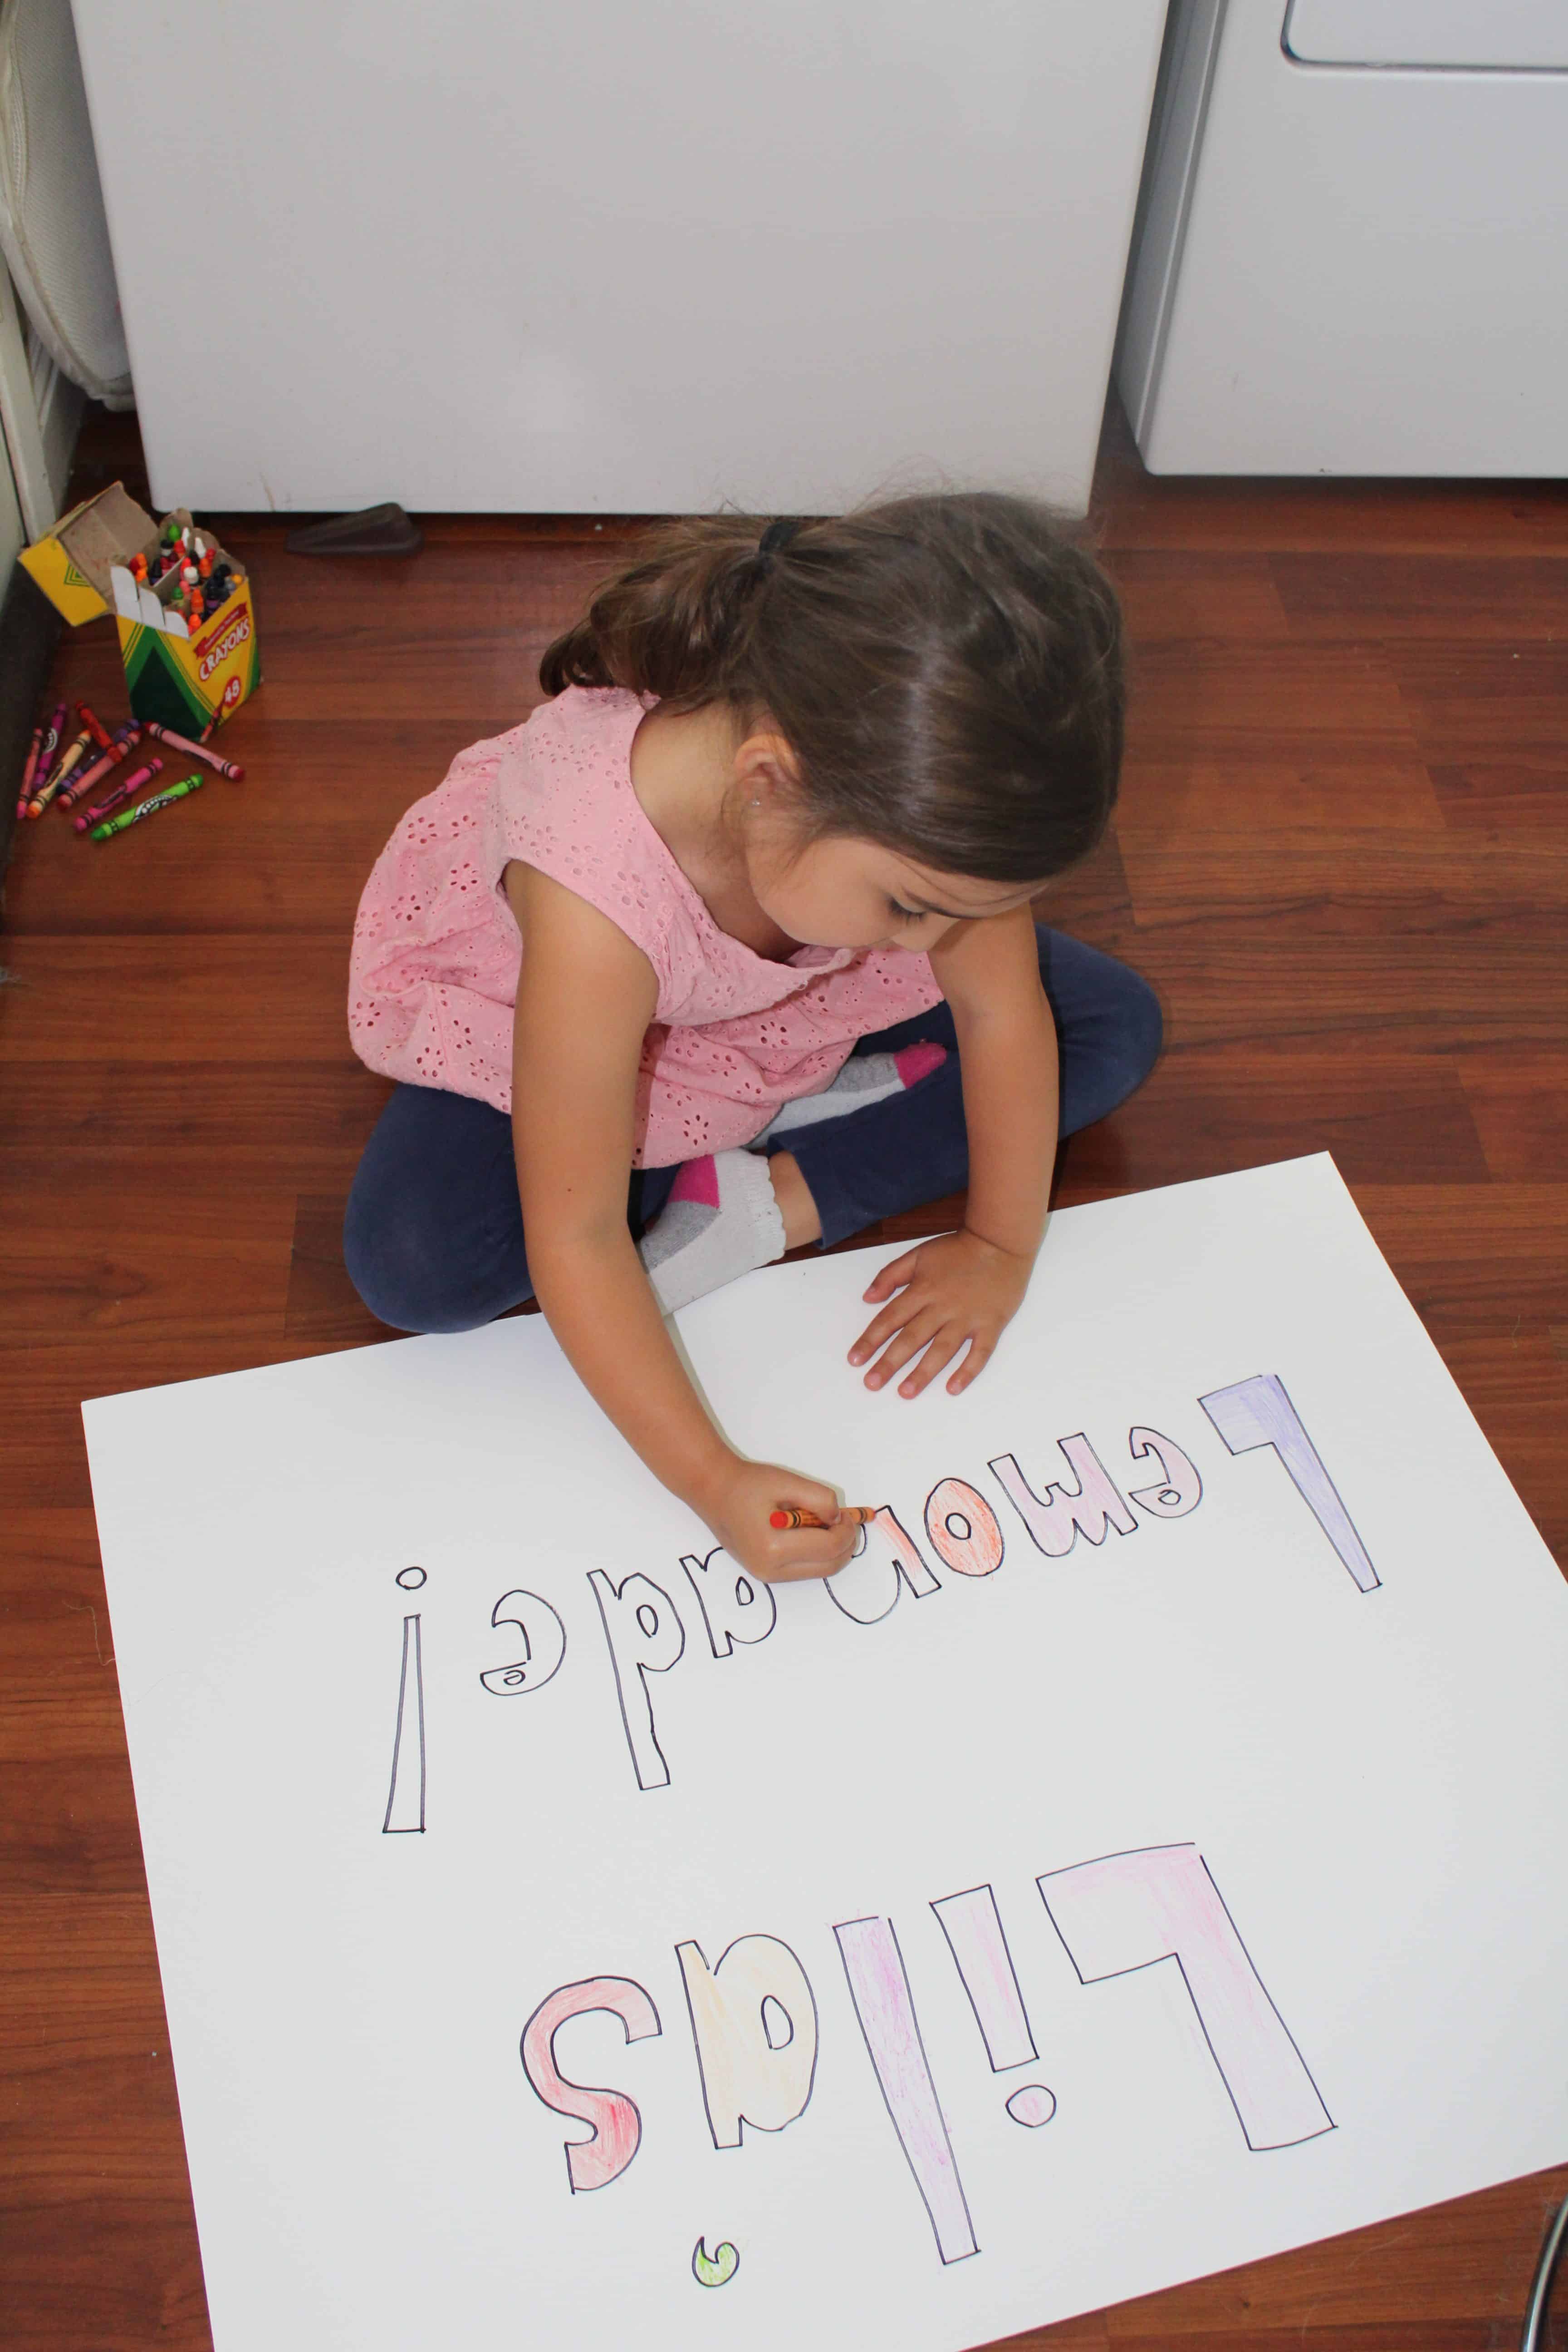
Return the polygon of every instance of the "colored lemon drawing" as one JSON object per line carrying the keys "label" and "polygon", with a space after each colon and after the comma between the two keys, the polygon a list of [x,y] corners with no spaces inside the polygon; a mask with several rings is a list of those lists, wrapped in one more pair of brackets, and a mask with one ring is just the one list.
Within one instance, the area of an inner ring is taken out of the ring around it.
{"label": "colored lemon drawing", "polygon": [[705,2287],[721,2287],[734,2276],[740,2263],[740,2253],[731,2242],[721,2242],[710,2257],[707,2252],[705,2239],[700,2236],[692,2254],[692,2271],[698,2282]]}

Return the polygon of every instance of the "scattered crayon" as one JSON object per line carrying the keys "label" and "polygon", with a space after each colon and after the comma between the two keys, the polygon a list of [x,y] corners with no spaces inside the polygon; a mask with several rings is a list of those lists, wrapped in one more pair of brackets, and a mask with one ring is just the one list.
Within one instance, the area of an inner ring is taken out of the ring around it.
{"label": "scattered crayon", "polygon": [[150,815],[201,789],[205,779],[199,774],[193,774],[158,794],[93,829],[89,835],[92,840],[100,841],[124,831]]}
{"label": "scattered crayon", "polygon": [[107,751],[114,739],[87,703],[79,702],[77,706],[77,712],[79,722],[88,731],[100,751]]}
{"label": "scattered crayon", "polygon": [[[33,796],[47,780],[49,771],[59,747],[66,720],[67,706],[62,702],[56,709],[44,730],[43,740],[38,761],[30,782]],[[26,799],[19,799],[16,813],[19,819],[25,816],[29,803]]]}
{"label": "scattered crayon", "polygon": [[91,739],[85,728],[74,740],[57,762],[42,784],[36,783],[26,805],[27,816],[32,819],[40,817],[61,786],[79,764],[91,744]]}
{"label": "scattered crayon", "polygon": [[[776,1508],[770,1515],[770,1527],[780,1530],[795,1528],[824,1529],[836,1523],[827,1521],[797,1508]],[[837,1516],[837,1522],[847,1521],[866,1525],[876,1518],[876,1511],[872,1507],[841,1507]]]}
{"label": "scattered crayon", "polygon": [[158,723],[149,721],[146,725],[146,732],[173,749],[196,757],[227,780],[236,782],[243,780],[244,771],[242,765],[226,761],[215,752],[205,748],[205,738],[200,741],[195,741],[175,733]]}
{"label": "scattered crayon", "polygon": [[153,759],[118,783],[100,803],[71,820],[75,829],[82,833],[103,820],[162,772],[162,759]]}
{"label": "scattered crayon", "polygon": [[68,809],[81,801],[142,740],[142,729],[132,725],[121,730],[107,751],[83,772],[73,777],[68,789],[61,793],[59,803],[62,809]]}
{"label": "scattered crayon", "polygon": [[18,815],[23,812],[30,796],[33,782],[40,761],[44,734],[44,730],[41,724],[34,728],[27,753],[20,790]]}

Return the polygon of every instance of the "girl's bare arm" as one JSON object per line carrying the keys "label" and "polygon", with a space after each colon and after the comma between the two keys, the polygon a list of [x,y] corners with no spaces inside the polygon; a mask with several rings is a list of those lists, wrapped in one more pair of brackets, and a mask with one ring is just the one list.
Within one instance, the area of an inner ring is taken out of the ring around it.
{"label": "girl's bare arm", "polygon": [[1045,1227],[1058,1131],[1058,1064],[1055,1024],[1041,984],[1033,920],[1026,909],[956,927],[932,950],[931,965],[952,1009],[960,1053],[970,1160],[968,1203],[962,1231],[920,1245],[885,1266],[863,1296],[881,1308],[850,1351],[850,1362],[868,1365],[866,1385],[880,1389],[916,1357],[920,1358],[899,1385],[900,1396],[914,1397],[963,1350],[963,1360],[945,1385],[955,1395],[974,1380],[1023,1298]]}
{"label": "girl's bare arm", "polygon": [[770,1465],[745,1463],[713,1427],[679,1361],[627,1227],[626,1196],[635,1136],[635,1098],[643,1040],[658,1003],[655,975],[643,953],[605,916],[564,887],[516,860],[506,870],[505,887],[525,942],[517,992],[513,1057],[513,1133],[529,1266],[542,1308],[584,1384],[657,1477],[701,1516],[741,1564],[766,1579],[819,1575],[841,1567],[856,1541],[854,1528],[775,1532],[767,1523],[773,1507],[792,1504],[828,1518],[837,1496],[817,1482]]}

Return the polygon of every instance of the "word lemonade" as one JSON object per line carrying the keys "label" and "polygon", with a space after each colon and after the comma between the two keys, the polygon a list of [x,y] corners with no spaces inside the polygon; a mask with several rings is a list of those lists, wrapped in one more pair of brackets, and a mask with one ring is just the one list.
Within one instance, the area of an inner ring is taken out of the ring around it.
{"label": "word lemonade", "polygon": [[182,508],[156,522],[117,483],[59,520],[46,536],[22,552],[22,563],[69,625],[77,625],[114,610],[130,703],[134,718],[195,736],[226,720],[260,682],[258,647],[248,582],[242,566]]}

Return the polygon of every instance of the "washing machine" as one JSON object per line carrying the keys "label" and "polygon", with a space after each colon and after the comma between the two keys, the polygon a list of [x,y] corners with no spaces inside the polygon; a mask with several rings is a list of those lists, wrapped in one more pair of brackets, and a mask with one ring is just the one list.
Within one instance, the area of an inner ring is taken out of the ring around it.
{"label": "washing machine", "polygon": [[1116,375],[1144,462],[1156,473],[1538,477],[1568,474],[1568,4],[1552,0],[1175,0],[1169,25],[1117,354]]}

